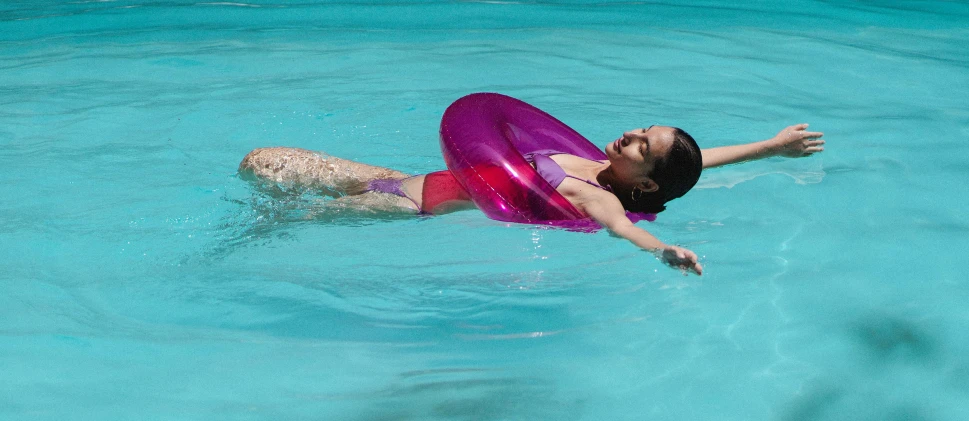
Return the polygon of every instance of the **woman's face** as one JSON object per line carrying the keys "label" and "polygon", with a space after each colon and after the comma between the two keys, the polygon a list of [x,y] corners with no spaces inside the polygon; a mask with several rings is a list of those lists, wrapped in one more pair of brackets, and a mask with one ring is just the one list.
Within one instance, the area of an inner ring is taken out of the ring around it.
{"label": "woman's face", "polygon": [[613,172],[620,178],[631,182],[638,183],[645,181],[653,170],[657,161],[664,159],[668,154],[675,139],[673,128],[665,126],[650,126],[650,127],[631,130],[624,133],[620,138],[606,146],[605,152],[613,168]]}

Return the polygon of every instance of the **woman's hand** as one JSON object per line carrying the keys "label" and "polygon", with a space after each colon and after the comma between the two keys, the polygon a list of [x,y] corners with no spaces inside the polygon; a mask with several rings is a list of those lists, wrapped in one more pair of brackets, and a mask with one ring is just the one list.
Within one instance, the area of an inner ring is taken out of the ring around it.
{"label": "woman's hand", "polygon": [[702,267],[698,262],[698,256],[693,252],[684,248],[676,246],[667,246],[661,250],[660,257],[663,262],[672,267],[702,275]]}
{"label": "woman's hand", "polygon": [[806,131],[808,124],[804,123],[788,127],[782,130],[774,137],[768,141],[771,145],[770,148],[774,155],[795,158],[809,156],[814,153],[823,151],[825,142],[822,138],[823,132],[810,132]]}
{"label": "woman's hand", "polygon": [[806,131],[808,124],[798,124],[784,129],[771,139],[751,143],[710,148],[701,150],[704,169],[777,156],[794,157],[805,157],[824,150],[823,146],[825,142],[822,138],[823,133]]}

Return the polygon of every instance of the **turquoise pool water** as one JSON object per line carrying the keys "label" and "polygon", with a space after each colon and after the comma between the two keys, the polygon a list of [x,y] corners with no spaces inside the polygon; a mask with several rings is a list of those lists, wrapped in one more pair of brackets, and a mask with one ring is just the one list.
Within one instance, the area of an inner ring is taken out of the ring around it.
{"label": "turquoise pool water", "polygon": [[[963,266],[969,250],[969,100],[969,5],[940,1],[640,2],[323,2],[31,1],[0,4],[0,418],[23,420],[645,420],[963,420],[969,418],[969,281]],[[626,129],[655,123],[682,126],[705,147],[765,139],[787,125],[805,122],[826,133],[827,152],[809,159],[764,161],[707,172],[696,189],[647,227],[658,236],[698,251],[708,272],[702,277],[684,277],[617,238],[495,223],[477,212],[386,220],[355,218],[310,219],[313,198],[270,199],[234,175],[243,154],[260,145],[298,146],[414,173],[442,169],[436,138],[440,115],[452,100],[474,91],[495,91],[521,98],[550,112],[600,144]]]}

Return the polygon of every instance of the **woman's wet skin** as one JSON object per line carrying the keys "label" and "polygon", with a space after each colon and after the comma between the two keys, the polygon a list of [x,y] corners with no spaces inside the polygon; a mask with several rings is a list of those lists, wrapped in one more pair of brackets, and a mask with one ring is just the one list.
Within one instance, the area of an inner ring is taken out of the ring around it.
{"label": "woman's wet skin", "polygon": [[610,163],[610,169],[611,175],[618,179],[631,182],[640,182],[645,180],[652,171],[656,162],[666,156],[675,140],[673,128],[665,126],[654,126],[640,128],[627,131],[619,138],[606,146],[605,151]]}

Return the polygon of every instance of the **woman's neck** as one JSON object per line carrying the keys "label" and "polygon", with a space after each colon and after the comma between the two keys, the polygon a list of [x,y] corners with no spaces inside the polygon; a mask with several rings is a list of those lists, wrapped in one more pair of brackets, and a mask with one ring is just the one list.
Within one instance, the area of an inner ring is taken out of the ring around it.
{"label": "woman's neck", "polygon": [[613,172],[611,164],[607,161],[596,161],[600,164],[595,170],[595,178],[596,182],[603,186],[609,186],[613,188],[620,187],[621,184]]}

